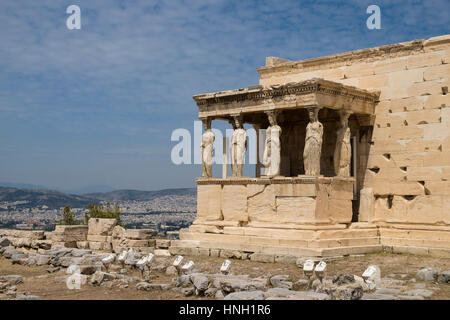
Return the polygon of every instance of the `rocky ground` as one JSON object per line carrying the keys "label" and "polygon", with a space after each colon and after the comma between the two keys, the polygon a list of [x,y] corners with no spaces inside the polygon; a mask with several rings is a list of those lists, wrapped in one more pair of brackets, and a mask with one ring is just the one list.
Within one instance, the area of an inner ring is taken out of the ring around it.
{"label": "rocky ground", "polygon": [[[136,263],[144,256],[137,252],[129,255],[123,263],[118,263],[118,255],[111,256],[113,263],[105,263],[108,254],[79,249],[54,249],[31,252],[8,245],[4,240],[0,253],[0,299],[84,299],[88,300],[103,299],[272,299],[318,300],[337,299],[342,300],[379,299],[450,299],[450,260],[419,256],[381,253],[359,256],[352,256],[327,262],[327,272],[323,283],[316,279],[310,285],[304,276],[302,258],[295,264],[271,263],[262,263],[246,260],[231,260],[231,273],[223,276],[219,271],[224,259],[204,256],[184,256],[184,263],[191,260],[195,263],[193,269],[180,276],[172,265],[175,257],[167,256],[157,256],[141,271]],[[377,265],[381,273],[381,278],[376,283],[365,283],[361,276],[369,265]],[[79,280],[81,288],[69,290],[67,283],[68,277]]]}

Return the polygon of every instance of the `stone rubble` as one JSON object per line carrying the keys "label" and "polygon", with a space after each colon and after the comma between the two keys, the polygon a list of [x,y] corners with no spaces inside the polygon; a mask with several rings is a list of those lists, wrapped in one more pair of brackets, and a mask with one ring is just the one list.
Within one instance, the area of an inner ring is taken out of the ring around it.
{"label": "stone rubble", "polygon": [[[24,247],[14,247],[7,237],[2,237],[0,241],[0,254],[15,263],[31,266],[36,265],[49,265],[47,272],[52,273],[60,270],[69,275],[79,274],[82,280],[82,285],[125,288],[134,282],[136,290],[149,291],[173,290],[187,297],[194,295],[217,299],[266,300],[387,300],[408,299],[421,300],[431,298],[437,288],[428,286],[428,282],[447,284],[450,278],[450,271],[441,271],[430,268],[419,270],[413,279],[420,282],[415,284],[404,276],[401,280],[390,277],[382,278],[380,269],[376,266],[370,266],[362,276],[350,274],[339,274],[327,279],[313,279],[310,289],[308,278],[292,279],[287,275],[280,274],[268,275],[258,278],[251,278],[246,275],[236,275],[229,272],[231,262],[226,264],[226,268],[220,267],[217,274],[210,274],[194,269],[195,264],[192,260],[185,263],[183,256],[178,256],[172,263],[166,255],[146,254],[135,248],[123,248],[119,254],[107,254],[88,249],[55,247],[34,252]],[[40,299],[36,297],[17,292],[17,285],[23,282],[24,278],[19,275],[0,276],[0,295],[15,299]],[[139,231],[125,232],[115,225],[114,230],[115,237],[126,234],[131,237],[143,236]],[[157,273],[173,276],[171,283],[156,283]],[[316,261],[309,260],[308,271],[313,278],[318,265]],[[129,270],[144,270],[148,273],[139,277],[128,276]],[[65,285],[67,275],[60,279],[61,284]],[[98,232],[102,234],[110,231],[100,228]],[[167,242],[160,241],[159,246],[167,246]],[[325,275],[326,265],[324,265],[321,275]],[[301,269],[305,267],[305,259],[300,265]]]}

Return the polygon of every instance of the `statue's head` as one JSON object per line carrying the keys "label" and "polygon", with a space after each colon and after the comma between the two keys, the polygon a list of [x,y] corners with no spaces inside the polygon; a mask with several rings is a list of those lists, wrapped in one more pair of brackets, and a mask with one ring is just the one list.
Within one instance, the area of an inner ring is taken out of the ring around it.
{"label": "statue's head", "polygon": [[318,113],[319,109],[317,108],[308,108],[308,111],[310,122],[317,122],[318,120]]}
{"label": "statue's head", "polygon": [[210,129],[211,129],[211,118],[207,117],[208,118],[203,118],[202,120],[203,126],[203,130],[206,131]]}
{"label": "statue's head", "polygon": [[341,127],[347,127],[348,125],[348,120],[350,115],[351,114],[345,111],[341,111],[340,114],[340,123]]}
{"label": "statue's head", "polygon": [[277,113],[274,111],[268,111],[267,113],[269,124],[270,122],[270,126],[274,126],[277,125]]}
{"label": "statue's head", "polygon": [[233,124],[234,129],[237,129],[242,128],[242,116],[238,115],[240,116],[234,116],[233,118],[233,122],[234,126]]}

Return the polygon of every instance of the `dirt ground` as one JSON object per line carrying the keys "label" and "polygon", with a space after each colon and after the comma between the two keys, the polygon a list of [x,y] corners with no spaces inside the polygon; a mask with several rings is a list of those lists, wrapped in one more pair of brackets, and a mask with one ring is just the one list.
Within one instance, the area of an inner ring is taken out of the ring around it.
{"label": "dirt ground", "polygon": [[[1,256],[0,261],[0,275],[16,274],[24,277],[24,283],[17,285],[18,292],[39,296],[41,299],[50,300],[113,300],[117,299],[132,300],[203,299],[199,297],[185,297],[180,294],[170,290],[162,291],[139,291],[135,289],[135,284],[130,284],[129,288],[118,288],[96,287],[85,285],[79,290],[69,290],[65,283],[65,273],[60,271],[52,274],[46,272],[48,266],[34,267],[15,265]],[[441,271],[450,270],[450,259],[437,258],[400,254],[377,253],[361,256],[352,256],[337,260],[328,262],[328,278],[340,273],[362,274],[368,265],[374,264],[379,266],[383,277],[405,280],[413,279],[418,270],[425,267],[432,267]],[[260,263],[247,260],[232,260],[232,274],[246,274],[253,278],[281,274],[288,274],[293,281],[304,278],[302,270],[294,264],[270,263]],[[195,263],[196,269],[209,273],[217,273],[224,259],[200,256],[191,256],[184,259],[192,259]],[[450,299],[450,284],[435,284],[426,284],[427,287],[440,287],[430,299]],[[171,283],[172,276],[167,276],[162,272],[153,272],[157,277],[151,282],[156,283]],[[409,284],[413,286],[420,282]]]}

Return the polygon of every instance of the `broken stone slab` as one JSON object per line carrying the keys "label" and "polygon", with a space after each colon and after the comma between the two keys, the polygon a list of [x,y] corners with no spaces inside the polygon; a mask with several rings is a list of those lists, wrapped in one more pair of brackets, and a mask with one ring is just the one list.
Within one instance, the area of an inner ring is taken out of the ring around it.
{"label": "broken stone slab", "polygon": [[207,277],[202,274],[192,274],[191,277],[191,281],[194,285],[195,290],[197,295],[203,295],[206,290],[208,289],[209,285],[209,281],[208,277]]}
{"label": "broken stone slab", "polygon": [[448,271],[441,272],[438,274],[437,281],[439,283],[444,283],[442,284],[448,283],[446,284],[450,283],[450,270],[446,270]]}
{"label": "broken stone slab", "polygon": [[14,254],[18,254],[23,253],[22,251],[15,249],[16,248],[12,246],[8,246],[6,247],[5,247],[3,252],[2,254],[5,258],[10,259]]}
{"label": "broken stone slab", "polygon": [[299,291],[301,291],[308,290],[309,282],[308,280],[304,279],[299,279],[299,280],[293,283],[292,290]]}
{"label": "broken stone slab", "polygon": [[216,299],[223,299],[224,297],[224,295],[222,291],[221,290],[217,290],[215,296]]}
{"label": "broken stone slab", "polygon": [[178,277],[173,279],[172,281],[175,285],[177,287],[187,287],[192,285],[191,278],[189,275],[182,275]]}
{"label": "broken stone slab", "polygon": [[126,229],[120,226],[117,225],[113,228],[112,233],[112,238],[115,239],[122,239],[124,238],[126,233]]}
{"label": "broken stone slab", "polygon": [[33,240],[43,240],[45,236],[44,231],[37,231],[21,230],[7,229],[1,231],[2,236],[4,236],[8,238],[25,238]]}
{"label": "broken stone slab", "polygon": [[249,291],[233,292],[229,294],[224,297],[224,300],[264,300],[264,292],[260,290],[256,290],[254,291]]}
{"label": "broken stone slab", "polygon": [[154,232],[154,230],[150,229],[126,229],[125,236],[127,239],[136,240],[144,240],[151,239],[152,236]]}
{"label": "broken stone slab", "polygon": [[411,290],[410,290],[402,292],[402,296],[408,296],[421,297],[428,298],[432,296],[434,292],[430,290],[424,289],[413,289]]}
{"label": "broken stone slab", "polygon": [[363,296],[364,292],[362,286],[356,283],[350,283],[352,284],[348,284],[342,285],[337,287],[336,290],[332,290],[329,294],[331,299],[334,300],[360,300]]}
{"label": "broken stone slab", "polygon": [[19,275],[3,275],[5,276],[0,276],[0,282],[6,282],[11,285],[15,285],[19,284],[23,282],[23,277]]}
{"label": "broken stone slab", "polygon": [[262,281],[256,280],[248,280],[236,278],[230,278],[228,279],[223,279],[219,281],[220,285],[220,289],[225,293],[229,293],[243,291],[258,291],[256,290],[264,291],[266,286],[266,283]]}
{"label": "broken stone slab", "polygon": [[335,282],[324,281],[314,289],[317,293],[325,293],[329,296],[331,300],[357,300],[361,299],[364,293],[362,286],[356,282],[350,282],[350,278],[347,273],[343,275],[338,275],[341,277],[335,277]]}
{"label": "broken stone slab", "polygon": [[287,297],[296,294],[297,292],[285,288],[275,287],[276,288],[271,288],[264,292],[264,296],[265,298],[272,297]]}
{"label": "broken stone slab", "polygon": [[52,260],[52,264],[55,266],[59,266],[67,268],[68,267],[73,264],[76,265],[77,265],[83,264],[84,260],[83,257],[79,257],[63,256],[65,257],[60,257],[62,258]]}
{"label": "broken stone slab", "polygon": [[294,291],[283,288],[272,288],[264,292],[264,297],[268,300],[273,300],[279,298],[294,300],[328,300],[329,298],[327,294],[321,293],[317,293],[312,291],[302,292]]}
{"label": "broken stone slab", "polygon": [[170,284],[159,284],[144,282],[140,282],[136,285],[136,289],[138,290],[149,291],[168,290],[171,288]]}
{"label": "broken stone slab", "polygon": [[237,259],[241,259],[242,257],[242,251],[234,250],[225,249],[220,251],[219,255],[221,258],[230,259],[230,258]]}
{"label": "broken stone slab", "polygon": [[116,276],[113,274],[103,272],[99,271],[96,271],[91,277],[89,281],[89,284],[96,286],[100,285],[104,282],[106,281],[110,281],[116,279]]}
{"label": "broken stone slab", "polygon": [[16,253],[12,255],[10,259],[13,264],[28,264],[28,260],[25,259],[28,259],[28,255],[27,255],[23,253]]}
{"label": "broken stone slab", "polygon": [[290,281],[288,281],[289,277],[288,275],[275,275],[270,278],[270,283],[273,287],[280,288],[292,289],[293,285],[294,284]]}
{"label": "broken stone slab", "polygon": [[156,240],[155,244],[158,249],[169,249],[171,242],[171,240],[163,239],[156,239]]}
{"label": "broken stone slab", "polygon": [[168,250],[160,249],[155,249],[154,252],[155,256],[168,257],[172,256],[171,255],[169,251]]}
{"label": "broken stone slab", "polygon": [[5,237],[1,237],[3,238],[0,238],[0,248],[7,247],[11,245],[11,243],[9,239]]}
{"label": "broken stone slab", "polygon": [[47,250],[51,249],[52,243],[52,241],[50,240],[32,240],[31,245],[32,248],[37,249],[42,249]]}
{"label": "broken stone slab", "polygon": [[431,268],[423,268],[416,273],[416,279],[419,280],[427,282],[432,282],[436,280],[438,276],[439,272],[438,270]]}
{"label": "broken stone slab", "polygon": [[342,285],[346,284],[353,283],[355,282],[355,278],[354,275],[350,274],[341,274],[334,276],[332,280],[332,283],[336,285]]}
{"label": "broken stone slab", "polygon": [[369,294],[364,294],[361,300],[399,300],[399,298],[393,295],[388,294],[376,293],[367,293]]}
{"label": "broken stone slab", "polygon": [[73,249],[71,249],[71,253],[70,254],[74,257],[83,257],[87,255],[91,255],[92,254],[92,250],[83,249],[75,248]]}
{"label": "broken stone slab", "polygon": [[88,224],[88,235],[99,235],[108,236],[112,235],[112,231],[117,224],[117,220],[116,219],[94,218],[90,218]]}
{"label": "broken stone slab", "polygon": [[175,266],[170,266],[166,268],[165,273],[166,275],[171,276],[175,276],[179,273],[178,272]]}
{"label": "broken stone slab", "polygon": [[53,258],[58,258],[66,256],[72,255],[72,250],[74,249],[68,248],[56,248],[49,250],[48,254]]}

